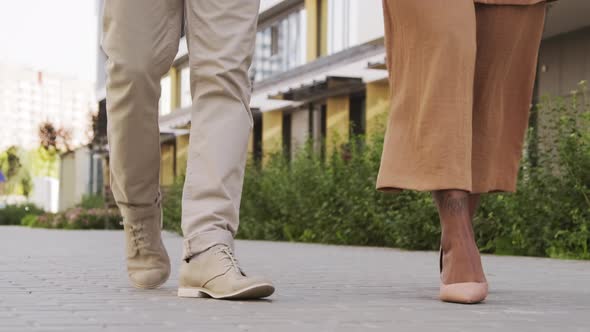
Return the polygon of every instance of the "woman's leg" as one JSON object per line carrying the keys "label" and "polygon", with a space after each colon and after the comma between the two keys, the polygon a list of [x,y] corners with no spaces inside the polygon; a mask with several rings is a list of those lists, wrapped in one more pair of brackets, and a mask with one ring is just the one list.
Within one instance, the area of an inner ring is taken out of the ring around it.
{"label": "woman's leg", "polygon": [[473,194],[473,193],[469,195],[469,204],[470,216],[472,223],[474,219],[477,212],[478,207],[479,209],[480,199],[480,194]]}
{"label": "woman's leg", "polygon": [[477,55],[474,82],[473,126],[472,130],[472,192],[481,193],[500,191],[516,191],[516,182],[532,97],[536,70],[538,51],[543,30],[546,7],[545,2],[536,5],[522,6],[498,5],[476,5],[477,41]]}
{"label": "woman's leg", "polygon": [[[386,45],[391,91],[391,111],[377,186],[380,190],[401,189],[432,191],[438,207],[443,232],[441,245],[444,252],[442,278],[443,284],[455,284],[465,282],[481,282],[485,280],[471,225],[471,214],[469,193],[472,189],[471,159],[472,144],[473,84],[476,56],[476,33],[475,8],[472,0],[455,1],[450,8],[447,3],[437,1],[431,2],[408,0],[384,0]],[[441,293],[441,298],[447,300],[449,294],[459,301],[470,302],[474,297],[478,302],[483,297],[464,296],[465,292],[453,288],[450,292]]]}
{"label": "woman's leg", "polygon": [[471,192],[471,150],[473,95],[473,81],[476,57],[476,34],[475,9],[473,0],[454,1],[452,6],[443,1],[384,0],[383,4],[385,17],[385,38],[391,93],[391,110],[377,184],[379,190],[406,189],[429,191],[455,188]]}
{"label": "woman's leg", "polygon": [[477,197],[465,191],[457,190],[441,190],[433,192],[433,197],[438,209],[442,229],[441,242],[441,246],[443,253],[443,264],[444,268],[441,272],[441,279],[444,284],[451,284],[467,282],[486,282],[478,249],[475,240],[472,225],[472,217],[475,212],[477,204]]}
{"label": "woman's leg", "polygon": [[545,15],[545,3],[532,6],[510,6],[476,5],[477,39],[477,55],[474,82],[472,177],[473,193],[456,190],[445,190],[432,192],[439,211],[442,230],[441,244],[443,251],[443,269],[441,277],[444,284],[486,281],[474,236],[472,222],[478,208],[481,193],[493,191],[514,191],[532,92],[534,81],[536,61]]}

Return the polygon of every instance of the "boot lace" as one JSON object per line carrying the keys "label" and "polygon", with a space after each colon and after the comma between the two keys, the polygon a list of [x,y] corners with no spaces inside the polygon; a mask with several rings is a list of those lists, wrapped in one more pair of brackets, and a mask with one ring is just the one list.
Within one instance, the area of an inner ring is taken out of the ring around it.
{"label": "boot lace", "polygon": [[121,222],[121,224],[128,228],[131,235],[131,239],[134,247],[137,251],[138,250],[144,249],[150,246],[150,244],[146,237],[146,232],[144,232],[144,228],[142,224],[135,225],[127,223]]}
{"label": "boot lace", "polygon": [[221,255],[220,260],[225,262],[227,263],[223,266],[226,267],[233,268],[235,271],[243,275],[245,275],[242,270],[237,259],[230,248],[226,246],[222,246],[216,251],[216,255]]}

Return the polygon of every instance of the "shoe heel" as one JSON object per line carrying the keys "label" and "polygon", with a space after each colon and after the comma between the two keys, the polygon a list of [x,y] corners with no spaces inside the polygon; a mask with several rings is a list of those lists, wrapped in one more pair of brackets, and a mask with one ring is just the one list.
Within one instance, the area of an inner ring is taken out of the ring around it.
{"label": "shoe heel", "polygon": [[208,298],[211,297],[207,294],[203,292],[198,289],[192,288],[179,288],[177,294],[178,297],[195,298]]}

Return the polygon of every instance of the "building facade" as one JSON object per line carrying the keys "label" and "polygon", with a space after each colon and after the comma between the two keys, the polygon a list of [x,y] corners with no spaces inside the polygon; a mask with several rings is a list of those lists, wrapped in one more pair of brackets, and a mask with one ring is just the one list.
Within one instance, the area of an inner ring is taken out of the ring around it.
{"label": "building facade", "polygon": [[39,146],[39,127],[42,122],[51,122],[57,128],[64,128],[71,133],[71,147],[77,147],[89,142],[88,132],[91,121],[91,114],[95,108],[93,87],[91,83],[69,78],[54,74],[42,72],[28,68],[4,65],[0,65],[0,152],[13,145],[29,150]]}
{"label": "building facade", "polygon": [[[281,151],[292,157],[307,140],[315,141],[318,150],[331,152],[348,142],[351,135],[370,135],[383,129],[389,108],[389,83],[385,65],[384,32],[381,0],[262,0],[255,54],[250,74],[253,84],[251,105],[254,115],[254,128],[250,139],[249,148],[253,158],[264,160],[270,154]],[[579,81],[590,78],[590,1],[584,0],[559,1],[549,9],[545,33],[541,48],[535,99],[545,94],[566,95]],[[186,165],[191,105],[190,84],[186,41],[183,37],[172,69],[161,79],[162,95],[160,100],[161,160],[161,183],[165,186],[171,184],[176,177],[184,173]],[[105,109],[104,98],[104,53],[99,55],[99,81],[103,83],[97,87],[100,108]]]}

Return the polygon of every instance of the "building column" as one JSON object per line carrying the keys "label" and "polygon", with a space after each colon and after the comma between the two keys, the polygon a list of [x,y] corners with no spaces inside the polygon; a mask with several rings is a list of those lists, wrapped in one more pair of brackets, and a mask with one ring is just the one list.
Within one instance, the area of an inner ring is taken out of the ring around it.
{"label": "building column", "polygon": [[167,143],[163,143],[161,146],[160,176],[160,182],[162,186],[169,186],[173,184],[175,179],[175,167],[174,144]]}
{"label": "building column", "polygon": [[251,130],[250,135],[248,141],[248,146],[247,148],[248,156],[252,156],[254,152],[254,136],[252,131]]}
{"label": "building column", "polygon": [[387,124],[387,117],[389,113],[390,106],[389,91],[389,84],[387,80],[382,81],[372,82],[366,84],[366,135],[368,139],[376,134],[384,132]]}
{"label": "building column", "polygon": [[307,18],[307,61],[310,62],[321,56],[327,55],[328,46],[328,42],[327,38],[328,34],[328,0],[305,0],[305,6]]}
{"label": "building column", "polygon": [[291,114],[291,126],[292,124],[290,141],[291,147],[291,156],[292,160],[296,156],[298,151],[304,148],[309,138],[310,130],[310,115],[309,110],[305,109],[306,110],[297,110]]}
{"label": "building column", "polygon": [[188,153],[189,140],[190,134],[182,135],[176,137],[176,175],[182,175],[186,174],[186,172]]}
{"label": "building column", "polygon": [[273,153],[280,152],[282,148],[282,133],[283,111],[270,111],[262,113],[263,118],[262,121],[263,128],[262,139],[263,163],[267,163],[269,156]]}
{"label": "building column", "polygon": [[173,67],[172,67],[169,72],[169,76],[171,81],[171,96],[170,101],[171,105],[170,106],[171,112],[173,112],[180,107],[180,88],[179,73],[177,68]]}
{"label": "building column", "polygon": [[329,156],[343,144],[347,143],[349,139],[350,123],[350,97],[347,95],[343,96],[331,97],[327,98],[326,119],[326,147],[327,155]]}

